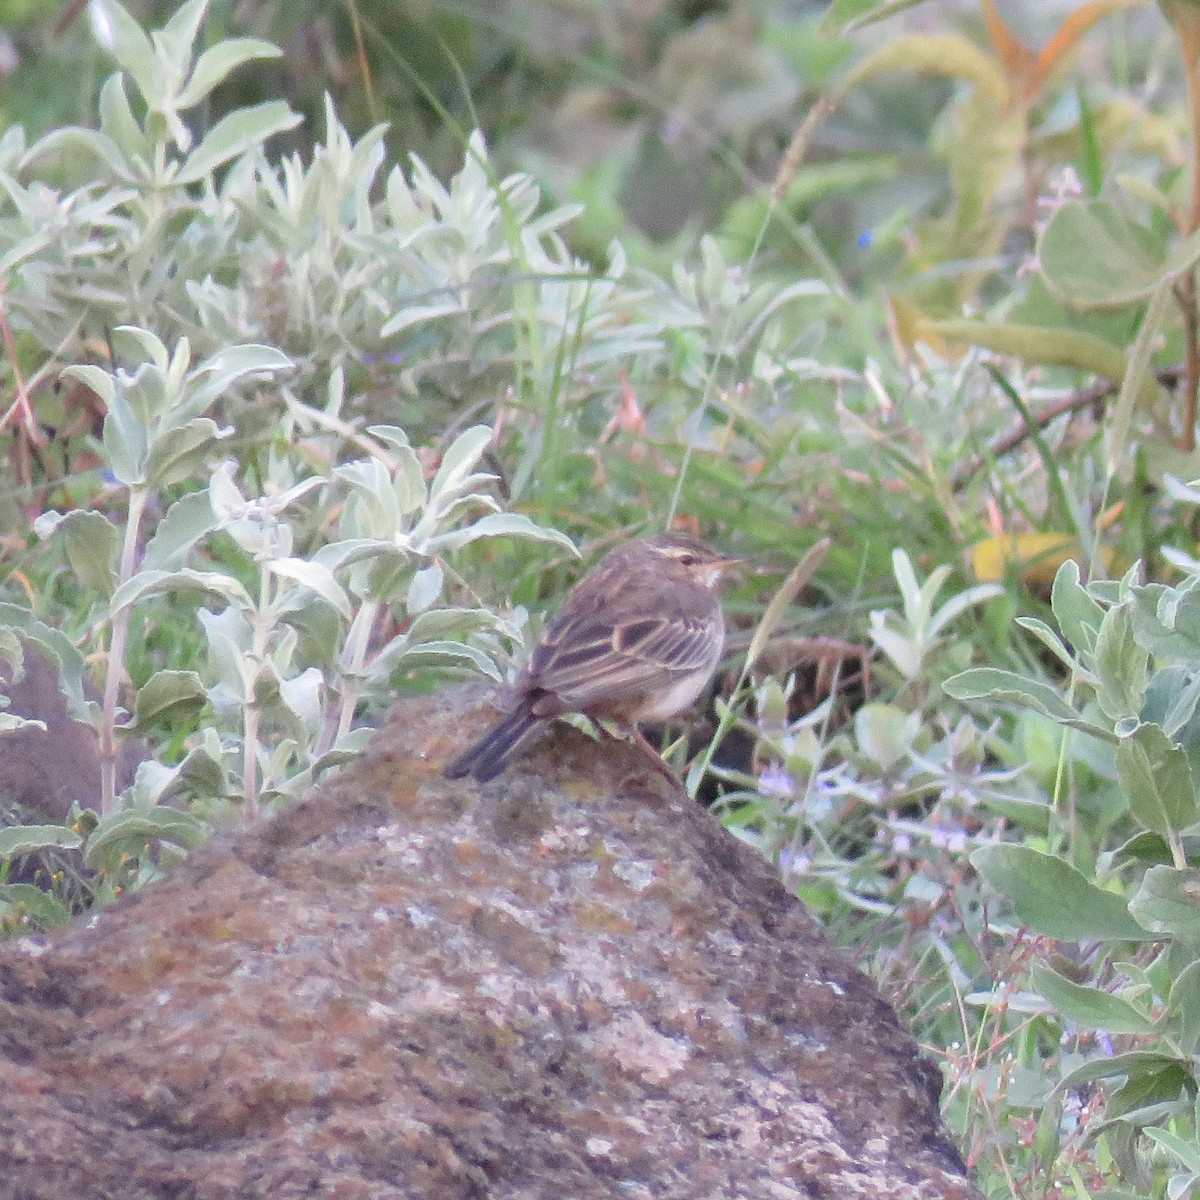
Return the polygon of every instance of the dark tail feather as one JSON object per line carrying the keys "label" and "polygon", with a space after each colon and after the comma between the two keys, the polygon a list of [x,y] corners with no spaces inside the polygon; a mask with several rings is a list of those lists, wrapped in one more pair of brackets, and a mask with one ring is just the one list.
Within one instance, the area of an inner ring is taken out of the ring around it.
{"label": "dark tail feather", "polygon": [[511,759],[526,742],[542,728],[546,721],[531,714],[527,701],[494,726],[479,740],[445,767],[444,775],[451,780],[471,775],[480,783],[486,782],[503,772]]}

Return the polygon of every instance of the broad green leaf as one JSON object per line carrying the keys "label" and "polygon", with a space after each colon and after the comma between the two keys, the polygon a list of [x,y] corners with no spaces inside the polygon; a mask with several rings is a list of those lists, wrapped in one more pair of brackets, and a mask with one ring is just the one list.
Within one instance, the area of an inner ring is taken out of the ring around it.
{"label": "broad green leaf", "polygon": [[1060,1093],[1102,1079],[1156,1075],[1166,1071],[1182,1067],[1190,1073],[1193,1066],[1192,1061],[1160,1051],[1146,1050],[1118,1054],[1100,1055],[1086,1061],[1063,1076],[1057,1083],[1055,1090]]}
{"label": "broad green leaf", "polygon": [[1097,988],[1074,983],[1041,963],[1035,962],[1031,968],[1031,979],[1034,986],[1045,998],[1051,1002],[1063,1017],[1084,1028],[1102,1030],[1112,1034],[1141,1034],[1153,1032],[1155,1023],[1134,1006],[1122,998]]}
{"label": "broad green leaf", "polygon": [[1134,639],[1130,607],[1127,603],[1108,609],[1104,616],[1096,640],[1093,665],[1097,683],[1096,694],[1097,702],[1104,713],[1115,722],[1136,718],[1140,713],[1143,705],[1149,669],[1149,655]]}
{"label": "broad green leaf", "polygon": [[203,822],[189,813],[162,806],[148,808],[122,809],[101,818],[88,840],[84,855],[85,864],[92,868],[115,867],[124,853],[140,855],[149,841],[161,840],[187,849],[202,842],[208,834]]}
{"label": "broad green leaf", "polygon": [[1200,668],[1200,579],[1192,578],[1175,587],[1152,583],[1131,590],[1130,607],[1134,636],[1146,650],[1175,665]]}
{"label": "broad green leaf", "polygon": [[1094,648],[1104,614],[1104,610],[1080,583],[1080,570],[1077,562],[1068,558],[1057,570],[1051,593],[1051,605],[1060,630],[1077,654],[1090,655]]}
{"label": "broad green leaf", "polygon": [[268,139],[275,134],[295,128],[302,120],[301,116],[292,112],[285,101],[268,101],[260,104],[238,109],[218,121],[195,150],[186,159],[175,178],[176,184],[183,185],[200,182],[206,179],[219,167],[231,159]]}
{"label": "broad green leaf", "polygon": [[69,827],[60,824],[10,826],[0,830],[0,862],[52,848],[70,850],[79,848],[83,842],[81,835]]}
{"label": "broad green leaf", "polygon": [[884,773],[908,759],[921,728],[920,712],[907,712],[894,705],[879,703],[870,703],[859,708],[854,717],[855,738],[860,748]]}
{"label": "broad green leaf", "polygon": [[1130,902],[1129,908],[1138,921],[1153,933],[1195,940],[1200,939],[1200,868],[1179,869],[1171,866],[1155,866],[1148,869],[1137,892]]}
{"label": "broad green leaf", "polygon": [[197,672],[184,670],[162,670],[155,673],[137,692],[135,705],[136,725],[139,730],[150,728],[170,729],[189,722],[198,714],[206,699],[204,686]]}
{"label": "broad green leaf", "polygon": [[990,700],[1014,704],[1034,710],[1072,727],[1080,729],[1106,741],[1114,742],[1118,739],[1113,732],[1083,718],[1049,685],[997,668],[973,668],[953,676],[944,682],[943,687],[947,694],[959,700]]}
{"label": "broad green leaf", "polygon": [[1168,1009],[1178,1023],[1177,1042],[1185,1053],[1195,1053],[1200,1043],[1200,959],[1194,959],[1173,980],[1168,1000]]}
{"label": "broad green leaf", "polygon": [[992,887],[1008,899],[1021,922],[1042,933],[1066,941],[1101,940],[1151,940],[1148,932],[1133,919],[1125,902],[1120,896],[1097,887],[1075,868],[1062,860],[1021,845],[1000,844],[981,847],[971,854],[971,862]]}
{"label": "broad green leaf", "polygon": [[1167,270],[1167,244],[1162,235],[1134,221],[1107,200],[1067,202],[1054,210],[1039,239],[1036,253],[1049,288],[1069,304],[1081,307],[1122,306],[1147,299]]}
{"label": "broad green leaf", "polygon": [[189,593],[217,597],[234,606],[249,610],[255,606],[243,585],[233,577],[217,571],[200,571],[192,569],[178,569],[173,571],[143,570],[138,572],[118,588],[110,600],[110,614],[115,614],[122,609],[171,592]]}
{"label": "broad green leaf", "polygon": [[[1119,862],[1128,859],[1147,864],[1171,865],[1173,861],[1172,851],[1165,838],[1158,834],[1142,831],[1127,840],[1112,852],[1114,860]],[[1178,840],[1187,861],[1200,860],[1200,834],[1185,836]]]}
{"label": "broad green leaf", "polygon": [[[1144,1133],[1148,1138],[1167,1150],[1191,1176],[1189,1183],[1194,1184],[1200,1179],[1200,1145],[1195,1138],[1188,1140],[1165,1129],[1150,1126],[1145,1128]],[[1188,1191],[1195,1190],[1189,1187]]]}
{"label": "broad green leaf", "polygon": [[1195,821],[1198,814],[1194,784],[1187,756],[1179,746],[1173,745],[1159,725],[1143,723],[1119,743],[1117,751],[1117,768],[1122,787],[1127,795],[1132,813],[1147,828],[1165,837],[1180,832]]}
{"label": "broad green leaf", "polygon": [[68,922],[72,915],[70,907],[56,896],[33,884],[14,883],[0,885],[0,905],[8,906],[13,915],[24,915],[30,917],[42,930],[50,930]]}
{"label": "broad green leaf", "polygon": [[67,558],[79,580],[89,589],[107,597],[116,584],[116,570],[120,544],[120,532],[100,511],[77,509],[65,514],[43,513],[34,523],[34,529],[39,537],[45,538],[55,534],[63,539]]}

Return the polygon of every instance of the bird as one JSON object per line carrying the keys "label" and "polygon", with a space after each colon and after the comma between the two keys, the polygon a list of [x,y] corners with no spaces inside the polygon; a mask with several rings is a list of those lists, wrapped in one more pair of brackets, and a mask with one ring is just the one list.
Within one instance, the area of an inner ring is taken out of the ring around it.
{"label": "bird", "polygon": [[715,673],[724,646],[724,623],[716,588],[725,569],[743,560],[721,556],[701,540],[679,531],[626,541],[611,551],[575,585],[541,634],[528,661],[512,685],[507,714],[443,770],[449,780],[472,776],[482,784],[501,774],[517,754],[555,717],[573,712],[628,728],[650,749],[635,727],[641,721],[663,721],[691,705]]}

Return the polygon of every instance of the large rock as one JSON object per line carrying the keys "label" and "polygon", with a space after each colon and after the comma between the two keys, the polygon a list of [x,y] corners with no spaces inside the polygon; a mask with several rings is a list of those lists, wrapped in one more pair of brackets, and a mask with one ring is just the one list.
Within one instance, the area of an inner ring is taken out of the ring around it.
{"label": "large rock", "polygon": [[829,946],[765,863],[717,825],[637,749],[557,729],[506,775],[485,788],[442,780],[441,765],[493,712],[462,692],[400,704],[362,762],[251,832],[210,842],[169,878],[45,941],[0,944],[0,1197],[22,1200],[216,1200],[222,1198],[669,1200],[975,1196],[937,1112],[938,1078],[869,981]]}

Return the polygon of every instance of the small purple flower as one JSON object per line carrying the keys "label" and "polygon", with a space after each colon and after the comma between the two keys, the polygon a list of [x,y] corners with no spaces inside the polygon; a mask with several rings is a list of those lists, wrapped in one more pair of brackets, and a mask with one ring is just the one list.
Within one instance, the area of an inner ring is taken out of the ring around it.
{"label": "small purple flower", "polygon": [[796,784],[791,775],[779,763],[773,763],[760,774],[758,781],[758,787],[760,795],[770,797],[788,798],[794,794]]}

